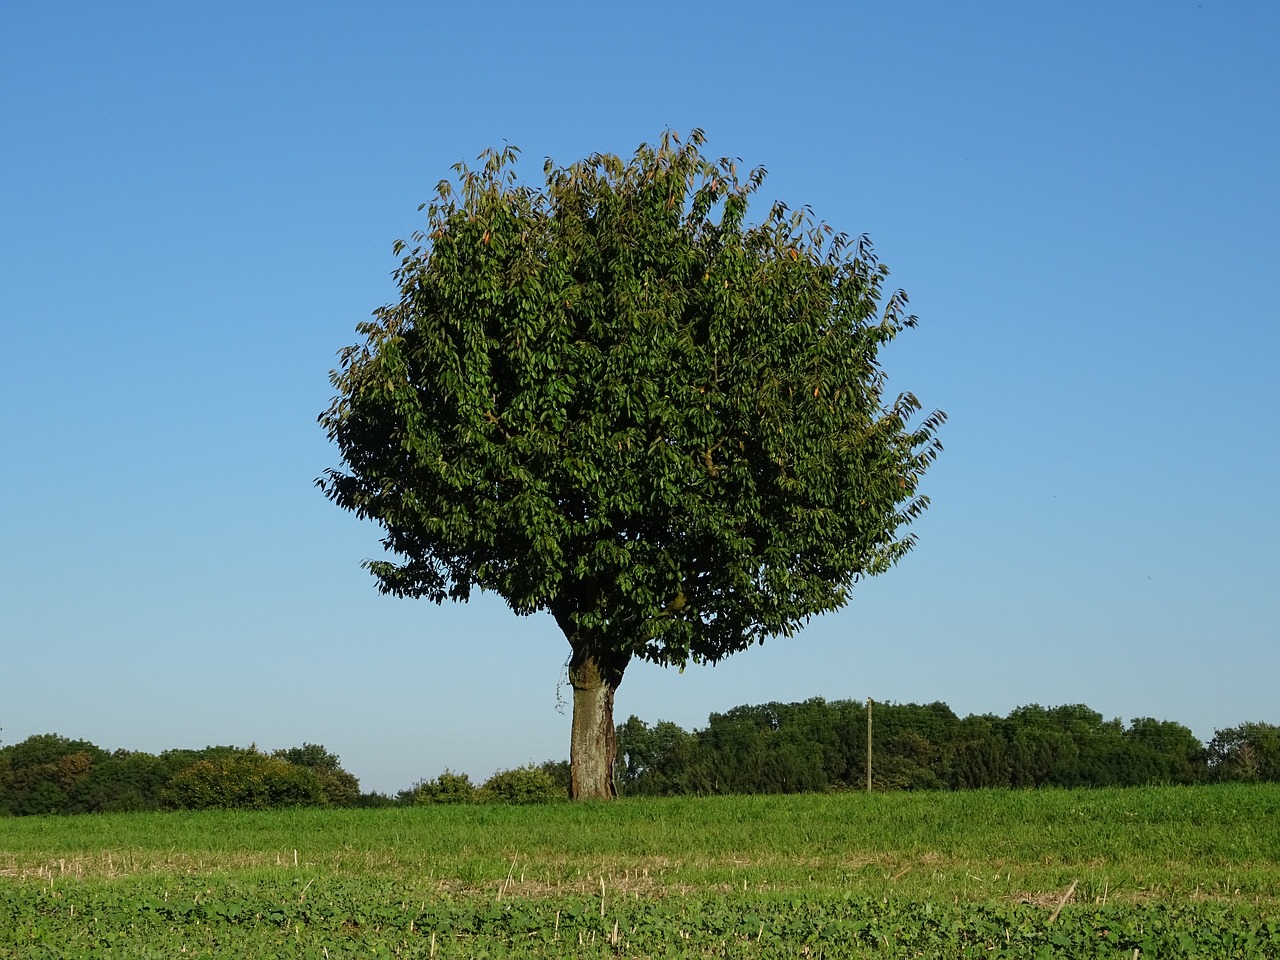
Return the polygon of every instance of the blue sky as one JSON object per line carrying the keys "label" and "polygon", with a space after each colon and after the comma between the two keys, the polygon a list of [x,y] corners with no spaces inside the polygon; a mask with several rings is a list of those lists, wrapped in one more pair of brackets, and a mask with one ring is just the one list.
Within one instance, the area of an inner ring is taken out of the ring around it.
{"label": "blue sky", "polygon": [[848,609],[716,666],[676,672],[635,664],[619,690],[616,713],[695,726],[737,704],[813,697],[947,702],[960,714],[1083,701],[1108,717],[1177,719],[1207,740],[1219,726],[1280,718],[1276,377],[1280,233],[1280,6],[1268,2],[998,3],[657,3],[585,4],[7,4],[0,8],[0,317],[6,350],[0,386],[0,735],[7,744],[44,731],[145,751],[217,743],[326,744],[368,788],[394,791],[449,767],[483,778],[497,768],[568,755],[568,712],[556,710],[567,646],[548,617],[517,619],[492,597],[449,607],[380,597],[359,561],[380,554],[377,531],[325,501],[312,482],[337,457],[314,420],[332,396],[327,374],[358,323],[394,296],[392,242],[421,225],[417,208],[452,164],[507,141],[523,148],[525,176],[537,182],[545,155],[566,164],[596,150],[627,154],[665,129],[705,128],[711,152],[769,168],[759,213],[776,197],[873,241],[922,322],[883,354],[893,385],[950,414],[917,549],[893,573],[859,586]]}

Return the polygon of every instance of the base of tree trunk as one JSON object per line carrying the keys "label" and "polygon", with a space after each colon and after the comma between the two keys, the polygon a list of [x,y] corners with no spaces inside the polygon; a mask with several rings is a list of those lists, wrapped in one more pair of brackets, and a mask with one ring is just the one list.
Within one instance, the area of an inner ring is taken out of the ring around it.
{"label": "base of tree trunk", "polygon": [[571,798],[576,800],[613,798],[617,792],[613,777],[613,764],[616,752],[616,737],[613,716],[614,692],[621,681],[623,668],[602,663],[596,657],[575,651],[569,665],[569,680],[573,690],[573,709],[571,739]]}

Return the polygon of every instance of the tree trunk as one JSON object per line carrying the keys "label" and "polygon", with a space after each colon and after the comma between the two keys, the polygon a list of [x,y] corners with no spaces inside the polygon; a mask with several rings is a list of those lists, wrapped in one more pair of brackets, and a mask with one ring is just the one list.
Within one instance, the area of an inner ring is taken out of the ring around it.
{"label": "tree trunk", "polygon": [[612,798],[617,795],[612,772],[616,751],[616,739],[613,715],[614,692],[621,681],[626,662],[611,662],[584,650],[575,649],[569,665],[569,680],[573,690],[573,707],[571,741],[571,798],[575,800]]}

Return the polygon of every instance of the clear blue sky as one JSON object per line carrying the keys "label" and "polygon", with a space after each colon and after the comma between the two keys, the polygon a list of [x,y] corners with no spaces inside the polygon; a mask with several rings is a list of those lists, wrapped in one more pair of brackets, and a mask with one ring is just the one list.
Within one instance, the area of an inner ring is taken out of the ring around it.
{"label": "clear blue sky", "polygon": [[506,140],[523,148],[527,177],[598,150],[627,154],[665,129],[705,128],[710,150],[769,168],[762,199],[809,205],[837,229],[869,233],[922,321],[883,355],[893,383],[950,414],[917,549],[896,571],[859,587],[847,609],[711,669],[633,666],[618,694],[617,715],[703,726],[709,713],[744,703],[824,697],[949,703],[960,714],[1083,701],[1108,717],[1177,719],[1203,738],[1244,720],[1280,721],[1278,430],[1280,331],[1280,6],[1268,0],[1065,3],[654,3],[641,4],[9,3],[0,8],[0,321],[5,351],[0,387],[0,736],[6,744],[49,731],[115,748],[325,743],[368,788],[394,791],[449,767],[483,778],[497,768],[568,755],[568,716],[555,708],[567,646],[549,618],[518,619],[492,598],[448,607],[381,597],[359,561],[380,554],[377,529],[333,507],[311,484],[337,457],[314,420],[332,395],[326,375],[364,317],[394,296],[392,243],[422,223],[416,208],[453,163]]}

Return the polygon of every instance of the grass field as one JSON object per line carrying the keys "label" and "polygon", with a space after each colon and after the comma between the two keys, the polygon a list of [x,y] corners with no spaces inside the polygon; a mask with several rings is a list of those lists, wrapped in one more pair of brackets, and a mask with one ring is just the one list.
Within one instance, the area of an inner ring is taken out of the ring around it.
{"label": "grass field", "polygon": [[0,819],[0,957],[197,956],[844,956],[1186,956],[1280,957],[1280,786],[1219,786],[1087,791],[857,794],[634,800],[590,805],[425,807],[375,810],[123,815]]}

